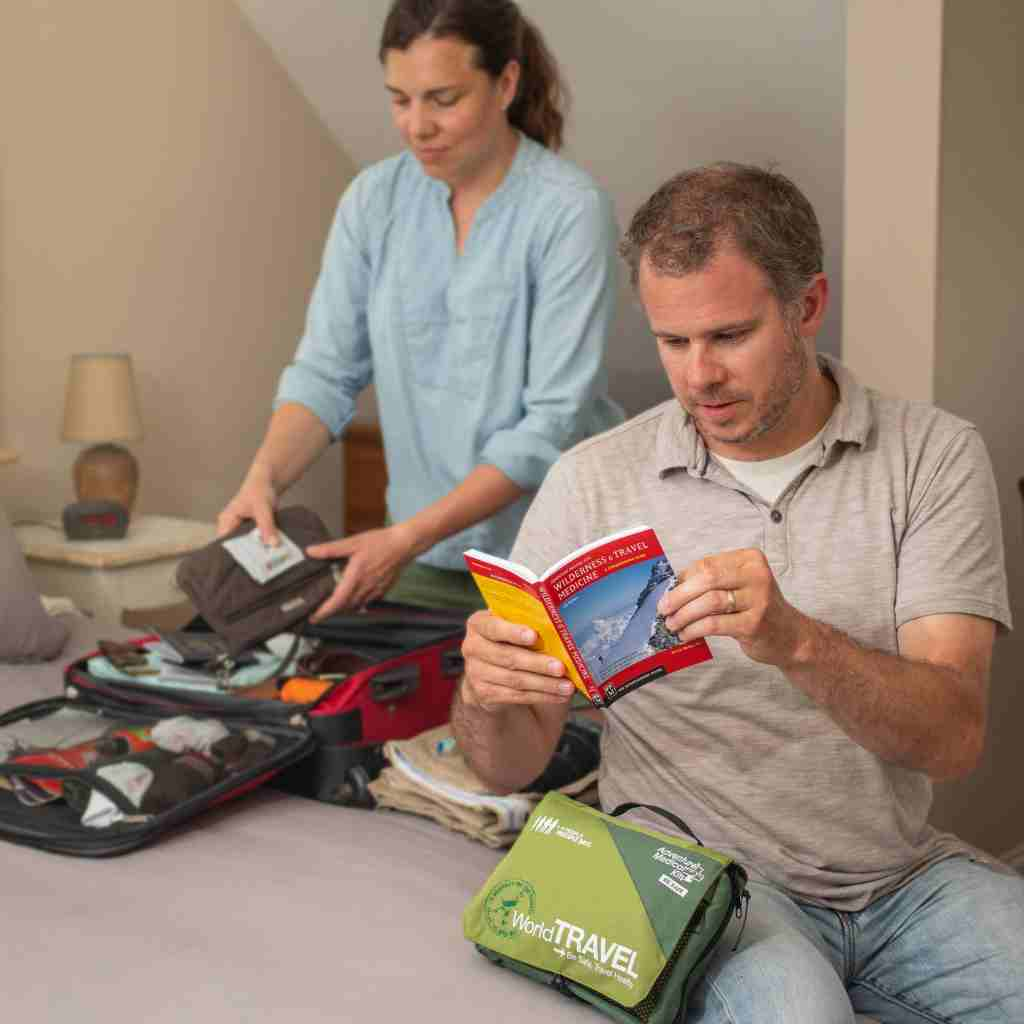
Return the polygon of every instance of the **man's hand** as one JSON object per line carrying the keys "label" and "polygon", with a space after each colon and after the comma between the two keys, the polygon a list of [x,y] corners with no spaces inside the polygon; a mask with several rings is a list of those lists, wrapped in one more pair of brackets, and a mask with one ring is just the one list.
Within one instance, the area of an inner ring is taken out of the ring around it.
{"label": "man's hand", "polygon": [[680,575],[678,585],[664,595],[657,608],[666,618],[666,626],[686,642],[708,636],[727,636],[735,638],[745,654],[753,660],[785,669],[796,665],[809,640],[810,620],[785,600],[764,554],[759,549],[741,549],[706,557],[686,567]]}
{"label": "man's hand", "polygon": [[462,701],[466,706],[486,710],[499,710],[510,705],[567,705],[576,687],[566,678],[566,668],[560,661],[531,649],[537,641],[537,632],[484,611],[475,613],[467,622],[467,633],[462,648],[465,664],[465,673],[461,690]]}
{"label": "man's hand", "polygon": [[494,793],[518,792],[542,772],[556,749],[568,712],[574,686],[566,677],[566,667],[559,661],[532,649],[538,638],[535,631],[500,618],[489,612],[478,612],[469,618],[462,648],[466,670],[452,706],[452,723],[459,747],[470,766]]}
{"label": "man's hand", "polygon": [[394,583],[402,569],[415,555],[416,549],[400,523],[389,527],[365,531],[343,539],[309,546],[305,553],[314,559],[348,559],[341,578],[332,594],[311,616],[311,622],[317,622],[343,609],[359,609],[384,595]]}
{"label": "man's hand", "polygon": [[988,686],[995,622],[966,614],[929,615],[905,623],[898,629],[899,654],[865,648],[832,626],[804,615],[784,599],[763,553],[754,548],[711,555],[684,569],[677,586],[662,597],[658,608],[666,617],[666,625],[684,641],[711,636],[734,637],[748,658],[780,668],[789,681],[829,714],[851,739],[881,758],[928,774],[934,779],[959,778],[974,769],[983,748],[987,717]]}
{"label": "man's hand", "polygon": [[278,496],[271,482],[270,472],[255,464],[251,469],[239,491],[218,516],[217,523],[217,534],[219,538],[231,532],[245,519],[254,520],[264,545],[275,546],[279,543],[274,517]]}

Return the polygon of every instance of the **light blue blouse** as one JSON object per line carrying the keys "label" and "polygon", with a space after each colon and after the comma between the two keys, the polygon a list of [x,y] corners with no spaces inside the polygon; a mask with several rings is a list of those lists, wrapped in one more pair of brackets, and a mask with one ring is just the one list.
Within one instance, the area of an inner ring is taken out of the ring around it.
{"label": "light blue blouse", "polygon": [[[357,394],[371,382],[375,383],[389,478],[388,509],[393,521],[403,520],[447,494],[479,464],[492,464],[527,491],[535,490],[560,452],[583,438],[621,422],[623,413],[607,396],[604,349],[617,295],[615,218],[608,196],[578,168],[523,135],[506,179],[477,212],[461,255],[457,252],[448,185],[426,175],[409,152],[373,165],[358,175],[342,198],[327,241],[321,272],[310,301],[305,332],[293,361],[282,374],[275,403],[298,402],[309,408],[337,439],[352,417]],[[444,540],[420,558],[425,564],[464,570],[462,552],[471,545],[503,557],[509,552],[532,495],[528,494],[490,519]]]}

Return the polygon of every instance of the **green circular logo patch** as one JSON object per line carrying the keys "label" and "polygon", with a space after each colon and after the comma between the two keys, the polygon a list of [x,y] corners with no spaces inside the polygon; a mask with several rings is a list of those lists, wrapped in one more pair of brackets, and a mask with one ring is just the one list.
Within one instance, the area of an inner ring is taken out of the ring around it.
{"label": "green circular logo patch", "polygon": [[498,935],[509,939],[516,935],[516,930],[513,925],[513,916],[516,912],[530,917],[534,912],[536,903],[536,891],[528,881],[516,879],[508,879],[497,884],[486,897],[484,911],[488,925]]}

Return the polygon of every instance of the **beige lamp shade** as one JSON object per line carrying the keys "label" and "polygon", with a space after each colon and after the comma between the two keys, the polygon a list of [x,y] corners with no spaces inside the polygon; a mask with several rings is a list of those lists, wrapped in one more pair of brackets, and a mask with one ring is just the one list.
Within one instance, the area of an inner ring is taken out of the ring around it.
{"label": "beige lamp shade", "polygon": [[140,440],[143,434],[131,359],[128,354],[72,354],[67,387],[61,440],[87,443]]}

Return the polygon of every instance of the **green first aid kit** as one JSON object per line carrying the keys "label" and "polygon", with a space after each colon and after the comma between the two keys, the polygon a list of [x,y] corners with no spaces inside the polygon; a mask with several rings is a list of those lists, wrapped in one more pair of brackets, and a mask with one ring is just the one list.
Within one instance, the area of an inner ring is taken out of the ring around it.
{"label": "green first aid kit", "polygon": [[[464,935],[490,960],[589,1003],[617,1021],[671,1024],[681,1012],[732,916],[742,917],[744,900],[749,900],[746,871],[728,856],[693,842],[629,823],[617,816],[631,809],[648,805],[624,804],[609,815],[554,792],[540,802],[511,849],[463,913]],[[647,807],[692,836],[688,827],[678,817],[660,808]]]}

